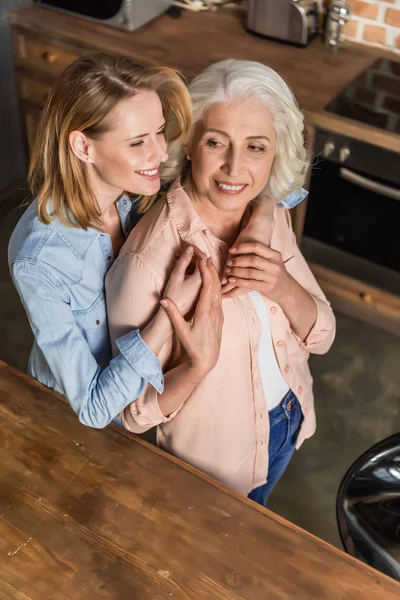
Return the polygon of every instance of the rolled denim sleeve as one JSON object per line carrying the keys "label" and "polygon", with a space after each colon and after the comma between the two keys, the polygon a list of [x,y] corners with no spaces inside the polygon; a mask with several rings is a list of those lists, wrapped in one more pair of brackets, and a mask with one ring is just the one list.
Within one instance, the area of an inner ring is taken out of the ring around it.
{"label": "rolled denim sleeve", "polygon": [[277,204],[278,207],[284,209],[291,209],[295,207],[303,201],[308,195],[308,191],[302,188],[300,190],[292,192],[292,193],[285,197],[282,201]]}
{"label": "rolled denim sleeve", "polygon": [[[129,403],[142,394],[147,384],[151,383],[158,392],[162,393],[164,384],[161,363],[145,344],[137,330],[128,333],[118,340],[120,353],[112,359],[108,366],[102,371],[73,315],[67,291],[42,264],[18,261],[11,266],[12,277],[26,311],[36,342],[55,380],[83,424],[96,428],[102,428],[108,425]],[[34,374],[40,381],[40,373]]]}

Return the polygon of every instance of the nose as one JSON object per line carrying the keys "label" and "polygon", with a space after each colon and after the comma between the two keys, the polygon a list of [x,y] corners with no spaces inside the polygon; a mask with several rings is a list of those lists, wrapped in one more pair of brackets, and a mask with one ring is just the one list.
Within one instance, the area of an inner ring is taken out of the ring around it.
{"label": "nose", "polygon": [[153,142],[151,146],[149,162],[160,163],[166,162],[168,158],[168,155],[166,151],[166,139],[162,136],[157,136]]}
{"label": "nose", "polygon": [[227,157],[225,166],[225,170],[228,175],[232,177],[237,177],[241,173],[243,165],[243,158],[242,154],[239,149],[231,148],[230,147]]}

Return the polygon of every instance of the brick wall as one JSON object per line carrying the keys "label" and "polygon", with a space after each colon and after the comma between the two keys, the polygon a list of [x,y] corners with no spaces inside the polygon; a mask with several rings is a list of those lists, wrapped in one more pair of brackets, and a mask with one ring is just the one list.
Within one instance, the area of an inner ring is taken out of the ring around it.
{"label": "brick wall", "polygon": [[[344,32],[346,37],[353,41],[373,46],[386,48],[398,53],[400,53],[400,0],[348,0],[352,10],[352,19],[344,26]],[[324,0],[324,5],[329,4],[329,0]]]}
{"label": "brick wall", "polygon": [[399,95],[400,85],[400,64],[385,58],[378,61],[374,68],[367,71],[346,88],[345,94],[353,106],[357,104],[359,112],[366,111],[368,114],[368,122],[378,127],[384,128],[390,131],[400,133],[400,99]]}

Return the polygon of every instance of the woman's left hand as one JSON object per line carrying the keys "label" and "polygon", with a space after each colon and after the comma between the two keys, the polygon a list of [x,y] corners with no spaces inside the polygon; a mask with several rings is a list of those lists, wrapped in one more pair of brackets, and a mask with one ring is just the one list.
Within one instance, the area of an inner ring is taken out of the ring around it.
{"label": "woman's left hand", "polygon": [[[258,290],[272,301],[279,303],[289,292],[293,279],[286,269],[285,264],[280,253],[259,242],[237,244],[232,248],[225,268],[224,275],[229,280],[222,288],[223,298],[235,297],[244,291]],[[232,285],[236,286],[233,290]]]}
{"label": "woman's left hand", "polygon": [[[233,247],[238,248],[241,244],[255,243],[260,240],[268,247],[270,247],[275,225],[275,221],[274,216],[276,204],[275,200],[269,196],[263,195],[258,198],[252,205],[252,213],[249,221],[240,233]],[[236,286],[235,283],[228,282],[227,274],[224,272],[221,279],[223,297],[234,297],[246,292],[246,289]],[[232,290],[232,293],[228,295]]]}

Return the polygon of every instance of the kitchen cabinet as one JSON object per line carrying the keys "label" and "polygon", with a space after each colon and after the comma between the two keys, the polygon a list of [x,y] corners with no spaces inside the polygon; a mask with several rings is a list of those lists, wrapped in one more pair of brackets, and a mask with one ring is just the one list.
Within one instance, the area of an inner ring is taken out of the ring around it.
{"label": "kitchen cabinet", "polygon": [[[127,55],[140,65],[168,65],[177,69],[189,80],[210,64],[228,57],[239,58],[264,62],[279,72],[291,86],[306,117],[306,134],[308,147],[312,153],[316,128],[336,132],[396,152],[400,152],[400,134],[384,131],[326,112],[325,107],[352,81],[376,61],[376,55],[367,50],[352,46],[336,54],[330,52],[319,38],[303,49],[270,41],[250,34],[245,29],[243,12],[238,9],[222,9],[214,13],[208,12],[192,13],[186,10],[178,20],[165,14],[132,33],[33,5],[25,7],[11,15],[16,75],[28,146],[32,148],[43,102],[53,82],[63,69],[80,55],[100,50]],[[311,265],[320,283],[335,306],[348,313],[400,333],[400,297],[370,286],[355,277],[347,278],[332,266],[327,267],[316,262]],[[305,201],[293,211],[293,222],[297,240],[301,241],[307,205]]]}

